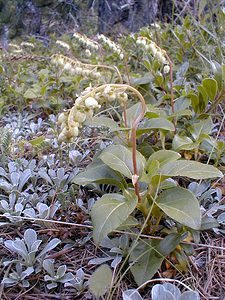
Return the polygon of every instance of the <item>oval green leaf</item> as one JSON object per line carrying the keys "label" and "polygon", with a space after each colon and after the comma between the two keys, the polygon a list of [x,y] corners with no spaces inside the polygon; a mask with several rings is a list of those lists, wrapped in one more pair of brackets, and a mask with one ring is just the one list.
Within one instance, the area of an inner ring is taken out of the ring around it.
{"label": "oval green leaf", "polygon": [[93,223],[93,238],[95,243],[98,244],[111,232],[115,229],[123,224],[127,220],[128,216],[132,213],[135,208],[137,204],[137,197],[133,194],[128,194],[126,197],[122,195],[113,193],[111,194],[106,194],[101,197],[93,206],[91,212],[91,216]]}
{"label": "oval green leaf", "polygon": [[170,162],[164,165],[158,172],[162,175],[171,177],[176,176],[183,176],[195,179],[207,179],[212,178],[223,177],[223,173],[213,166],[194,161],[182,160],[178,160],[180,161]]}
{"label": "oval green leaf", "polygon": [[157,197],[156,202],[159,208],[163,210],[167,215],[176,221],[191,228],[196,230],[200,229],[201,225],[201,215],[200,206],[198,201],[194,194],[190,191],[184,188],[179,187],[175,187],[168,190],[164,191]]}
{"label": "oval green leaf", "polygon": [[[107,165],[112,169],[119,172],[125,176],[131,179],[134,174],[133,168],[132,151],[124,146],[120,145],[112,145],[108,147],[100,154],[99,158]],[[137,164],[138,174],[140,177],[144,169],[146,161],[143,155],[139,152],[137,152]]]}
{"label": "oval green leaf", "polygon": [[218,89],[218,85],[216,80],[212,78],[207,78],[202,81],[202,86],[204,87],[205,91],[210,99],[211,100],[213,101],[215,99]]}
{"label": "oval green leaf", "polygon": [[166,163],[178,160],[181,156],[180,154],[174,151],[170,150],[159,150],[159,151],[152,153],[147,162],[147,167],[153,160],[157,160],[160,164],[160,167],[166,164]]}
{"label": "oval green leaf", "polygon": [[130,255],[129,261],[131,264],[131,271],[137,284],[140,285],[147,281],[153,277],[160,267],[164,258],[164,256],[160,254],[157,250],[157,246],[159,245],[159,241],[155,241],[143,240],[144,241],[140,241],[137,245],[132,251]]}

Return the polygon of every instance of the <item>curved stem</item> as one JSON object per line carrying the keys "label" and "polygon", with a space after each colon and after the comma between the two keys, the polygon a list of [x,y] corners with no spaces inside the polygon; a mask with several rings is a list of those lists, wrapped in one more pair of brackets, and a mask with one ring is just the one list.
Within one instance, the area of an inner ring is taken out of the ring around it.
{"label": "curved stem", "polygon": [[[137,158],[136,133],[139,122],[143,119],[146,111],[146,104],[144,99],[140,92],[133,87],[127,84],[104,84],[94,89],[83,96],[82,99],[84,100],[89,97],[102,90],[109,86],[109,87],[116,88],[124,88],[131,91],[132,92],[137,96],[141,103],[142,107],[141,113],[138,116],[133,122],[132,125],[131,137],[132,149],[132,157],[134,174],[132,180],[135,190],[135,194],[137,195],[139,204],[141,201],[141,197],[140,197],[138,181],[138,175]],[[73,108],[72,108],[69,113],[68,120],[72,120],[72,116]]]}

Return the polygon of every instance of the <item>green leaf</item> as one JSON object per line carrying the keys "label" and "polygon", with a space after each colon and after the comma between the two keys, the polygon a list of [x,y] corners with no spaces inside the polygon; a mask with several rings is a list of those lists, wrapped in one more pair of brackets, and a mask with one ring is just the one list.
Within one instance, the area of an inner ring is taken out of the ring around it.
{"label": "green leaf", "polygon": [[153,81],[154,77],[153,75],[148,72],[145,76],[137,78],[134,78],[134,77],[130,79],[130,82],[132,86],[136,86],[143,85],[147,84]]}
{"label": "green leaf", "polygon": [[95,126],[101,126],[109,128],[112,132],[115,131],[119,131],[120,129],[120,128],[116,122],[110,118],[104,117],[93,117],[92,119],[86,120],[84,124],[86,125]]}
{"label": "green leaf", "polygon": [[183,176],[195,179],[205,179],[212,178],[223,177],[223,173],[213,166],[194,161],[182,160],[178,160],[180,161],[170,162],[163,166],[159,171],[161,175],[165,175],[170,177],[177,176]]}
{"label": "green leaf", "polygon": [[219,227],[219,223],[215,218],[205,215],[202,219],[201,226],[200,230],[202,231],[204,230],[208,230],[210,229]]}
{"label": "green leaf", "polygon": [[164,258],[157,250],[157,247],[159,243],[158,241],[141,240],[133,250],[130,255],[129,261],[132,265],[131,266],[131,271],[137,284],[140,285],[152,278],[156,272],[157,272],[161,265]]}
{"label": "green leaf", "polygon": [[104,295],[110,286],[112,282],[113,276],[112,272],[110,268],[107,264],[103,264],[105,265],[101,265],[91,276],[89,280],[89,288],[92,294],[97,298],[98,298]]}
{"label": "green leaf", "polygon": [[165,256],[169,255],[177,246],[182,240],[183,238],[181,234],[175,233],[170,233],[172,234],[168,234],[163,240],[161,240],[158,246],[158,248],[161,254]]}
{"label": "green leaf", "polygon": [[24,94],[24,98],[31,99],[37,98],[42,96],[40,94],[36,89],[34,89],[31,88],[27,90]]}
{"label": "green leaf", "polygon": [[[120,145],[111,145],[105,149],[100,155],[99,158],[107,165],[112,169],[119,172],[125,176],[131,179],[134,174],[133,165],[132,155],[132,151],[124,146]],[[137,164],[138,174],[140,177],[144,169],[146,161],[144,157],[141,153],[137,151]]]}
{"label": "green leaf", "polygon": [[160,150],[158,151],[153,153],[149,158],[146,165],[148,169],[148,165],[154,160],[156,160],[160,163],[160,167],[161,167],[167,163],[170,162],[178,160],[181,156],[180,154],[174,151],[170,150]]}
{"label": "green leaf", "polygon": [[132,126],[133,121],[139,116],[142,110],[142,105],[139,103],[137,103],[135,104],[128,109],[126,110],[127,126],[131,128]]}
{"label": "green leaf", "polygon": [[93,223],[93,237],[96,244],[98,244],[111,232],[115,229],[123,224],[127,220],[128,216],[132,213],[135,208],[137,204],[137,197],[133,194],[126,194],[126,198],[124,195],[117,194],[111,193],[113,194],[106,194],[101,197],[93,206],[91,212],[91,216]]}
{"label": "green leaf", "polygon": [[218,88],[220,91],[223,85],[223,65],[224,67],[223,63],[221,66],[218,62],[214,61],[212,61],[210,62],[212,70],[214,77],[217,82],[218,86]]}
{"label": "green leaf", "polygon": [[127,230],[131,228],[132,227],[138,226],[139,224],[138,220],[132,216],[130,216],[116,229],[121,230]]}
{"label": "green leaf", "polygon": [[209,118],[201,120],[197,123],[194,123],[190,130],[191,133],[193,138],[196,140],[198,140],[201,136],[203,134],[210,134],[213,127],[213,123],[211,117],[209,117]]}
{"label": "green leaf", "polygon": [[199,100],[199,104],[198,111],[200,112],[204,111],[204,110],[206,107],[208,103],[208,96],[203,86],[201,84],[199,87],[198,85],[198,90],[199,96],[198,94]]}
{"label": "green leaf", "polygon": [[179,187],[175,187],[168,190],[164,191],[157,197],[156,202],[159,208],[163,210],[167,215],[176,221],[180,223],[196,230],[200,229],[201,223],[201,215],[200,206],[198,201],[194,194],[190,191],[184,188]]}
{"label": "green leaf", "polygon": [[175,111],[175,112],[174,114],[170,114],[169,117],[171,121],[174,117],[180,118],[178,117],[187,116],[192,116],[192,114],[193,114],[191,110],[187,109],[183,110]]}
{"label": "green leaf", "polygon": [[218,89],[218,85],[216,80],[212,78],[207,78],[202,81],[202,85],[204,88],[207,94],[211,101],[213,101],[215,99]]}
{"label": "green leaf", "polygon": [[28,141],[30,142],[29,143],[34,146],[38,146],[42,144],[45,140],[45,137],[43,136],[41,136],[36,138]]}
{"label": "green leaf", "polygon": [[196,113],[199,113],[200,112],[199,107],[199,96],[193,93],[189,93],[188,96],[191,100],[191,103],[193,108]]}
{"label": "green leaf", "polygon": [[143,132],[141,133],[149,132],[147,131],[155,129],[157,130],[161,129],[169,131],[175,131],[175,128],[173,123],[164,118],[152,118],[154,119],[146,120],[146,122],[144,124],[144,128],[139,128],[138,131],[139,133]]}
{"label": "green leaf", "polygon": [[189,137],[185,136],[181,136],[177,134],[174,137],[172,144],[172,148],[177,151],[184,150],[191,150],[197,147],[199,145],[193,142]]}
{"label": "green leaf", "polygon": [[82,172],[75,176],[73,180],[73,182],[79,185],[88,185],[93,183],[110,184],[117,186],[122,189],[124,188],[123,184],[121,182],[121,177],[118,175],[110,168],[106,165],[100,160],[98,159],[93,163],[88,166],[86,170]]}

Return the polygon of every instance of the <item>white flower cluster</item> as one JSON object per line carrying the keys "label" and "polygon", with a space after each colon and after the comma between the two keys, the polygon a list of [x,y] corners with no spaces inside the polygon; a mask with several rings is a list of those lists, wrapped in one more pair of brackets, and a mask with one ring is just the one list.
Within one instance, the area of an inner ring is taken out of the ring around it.
{"label": "white flower cluster", "polygon": [[22,47],[26,47],[35,48],[34,44],[29,42],[22,42],[21,45]]}
{"label": "white flower cluster", "polygon": [[79,128],[82,127],[83,123],[85,122],[86,118],[90,118],[93,116],[94,112],[95,109],[99,109],[101,106],[95,98],[91,96],[87,97],[85,97],[86,94],[90,92],[90,88],[87,88],[81,95],[81,96],[77,98],[74,105],[70,110],[69,112],[61,113],[58,118],[58,122],[60,125],[61,130],[62,130],[58,138],[59,142],[67,141],[71,141],[73,138],[78,136],[79,132]]}
{"label": "white flower cluster", "polygon": [[124,58],[124,54],[120,46],[118,45],[107,37],[105,35],[101,34],[99,35],[98,36],[98,40],[110,48],[114,53],[118,54],[121,60]]}
{"label": "white flower cluster", "polygon": [[166,52],[158,46],[157,46],[155,42],[151,41],[146,38],[142,37],[138,37],[137,42],[138,45],[142,46],[145,51],[150,51],[152,53],[153,57],[157,59],[159,63],[164,64],[168,64],[168,61],[166,57]]}
{"label": "white flower cluster", "polygon": [[105,87],[101,92],[96,92],[89,87],[77,98],[73,107],[68,111],[70,112],[61,113],[58,118],[58,122],[60,125],[62,130],[58,138],[59,142],[67,141],[71,141],[75,137],[77,137],[79,133],[79,129],[83,124],[87,118],[92,118],[95,109],[99,109],[103,103],[111,102],[117,100],[121,106],[124,106],[128,100],[128,96],[124,89],[117,89],[109,85]]}
{"label": "white flower cluster", "polygon": [[64,48],[68,50],[70,50],[70,48],[69,44],[65,43],[64,41],[58,40],[57,39],[56,44],[57,44]]}
{"label": "white flower cluster", "polygon": [[128,100],[128,96],[126,92],[125,94],[125,90],[117,89],[114,88],[110,86],[106,86],[103,91],[96,93],[95,97],[100,104],[106,103],[110,103],[116,100],[117,100],[122,107],[125,106]]}
{"label": "white flower cluster", "polygon": [[81,63],[80,61],[76,60],[74,60],[63,55],[58,54],[54,54],[53,56],[52,54],[51,60],[52,64],[62,67],[64,71],[66,71],[72,75],[80,75],[84,77],[89,77],[95,79],[97,79],[101,77],[101,73],[96,70],[96,67],[92,67],[91,65]]}
{"label": "white flower cluster", "polygon": [[99,45],[94,41],[88,38],[87,36],[79,34],[80,33],[74,33],[73,36],[76,41],[77,42],[83,46],[84,47],[90,50],[94,51],[98,51],[99,49]]}

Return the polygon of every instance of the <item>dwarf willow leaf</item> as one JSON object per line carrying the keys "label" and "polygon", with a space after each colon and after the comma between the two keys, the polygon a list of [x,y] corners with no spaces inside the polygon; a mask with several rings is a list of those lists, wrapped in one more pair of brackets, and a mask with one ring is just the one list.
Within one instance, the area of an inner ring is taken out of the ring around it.
{"label": "dwarf willow leaf", "polygon": [[[132,151],[124,146],[120,145],[111,145],[105,149],[100,155],[99,158],[107,165],[112,169],[119,172],[125,176],[131,179],[134,174],[133,165],[132,155]],[[138,174],[141,175],[144,169],[146,161],[144,157],[141,153],[138,152],[136,153],[137,157],[137,164]]]}
{"label": "dwarf willow leaf", "polygon": [[183,176],[195,179],[206,179],[210,178],[223,177],[223,173],[213,166],[194,161],[182,160],[178,160],[180,161],[170,162],[164,165],[159,171],[159,173],[163,176],[170,176],[168,177],[177,176]]}
{"label": "dwarf willow leaf", "polygon": [[89,288],[93,295],[97,298],[104,295],[109,287],[112,281],[113,276],[110,268],[108,265],[104,264],[105,265],[101,265],[91,276],[89,280]]}
{"label": "dwarf willow leaf", "polygon": [[175,187],[168,190],[163,191],[156,199],[156,204],[170,217],[176,221],[191,228],[198,230],[201,226],[201,215],[200,206],[198,201],[194,194],[190,191],[184,188],[179,187]]}
{"label": "dwarf willow leaf", "polygon": [[115,194],[106,194],[101,197],[93,206],[91,212],[91,216],[93,223],[93,237],[96,244],[99,244],[107,235],[109,233],[124,223],[128,217],[132,212],[135,208],[137,203],[137,197],[134,195],[130,195],[126,197],[119,194]]}

